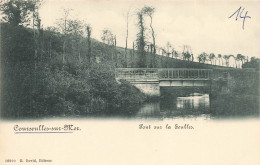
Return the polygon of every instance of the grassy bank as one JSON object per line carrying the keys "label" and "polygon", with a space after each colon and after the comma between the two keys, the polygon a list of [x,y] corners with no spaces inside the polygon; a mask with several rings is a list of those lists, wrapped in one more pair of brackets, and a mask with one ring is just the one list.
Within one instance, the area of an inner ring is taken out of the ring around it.
{"label": "grassy bank", "polygon": [[[102,111],[123,106],[133,106],[141,103],[145,100],[146,96],[129,83],[125,81],[117,82],[114,76],[114,61],[111,61],[109,56],[112,51],[111,48],[104,48],[102,62],[98,63],[93,59],[90,65],[87,61],[87,52],[88,48],[84,47],[82,48],[80,57],[70,46],[73,46],[73,38],[68,38],[68,50],[66,53],[65,64],[62,60],[63,53],[62,48],[63,35],[55,32],[50,39],[50,31],[43,31],[40,45],[40,49],[35,43],[33,30],[22,27],[14,27],[7,24],[1,24],[1,113],[1,117],[6,118],[33,118],[59,116],[75,116],[79,115],[83,116]],[[98,56],[99,48],[102,48],[103,44],[100,44],[96,41],[92,40],[92,55]],[[51,42],[52,48],[47,45]]]}
{"label": "grassy bank", "polygon": [[251,95],[235,95],[227,94],[229,95],[224,94],[226,95],[219,95],[213,99],[211,101],[211,106],[213,111],[211,112],[212,116],[213,117],[217,118],[242,117],[255,117],[259,116],[259,96]]}
{"label": "grassy bank", "polygon": [[214,70],[215,76],[212,81],[211,99],[212,115],[217,118],[220,117],[236,117],[255,116],[259,116],[259,102],[260,98],[259,96],[260,92],[259,83],[259,71],[252,71],[237,69],[232,69],[234,70],[218,71]]}
{"label": "grassy bank", "polygon": [[[115,108],[125,106],[133,106],[142,103],[147,97],[138,89],[125,81],[116,82],[113,70],[108,64],[96,64],[91,66],[91,68],[87,68],[83,65],[78,65],[69,69],[69,67],[59,68],[55,65],[43,68],[37,71],[37,79],[34,79],[34,74],[29,74],[28,80],[23,79],[23,71],[18,72],[19,78],[17,81],[11,81],[16,77],[9,75],[3,79],[2,85],[4,93],[2,99],[5,104],[2,105],[2,117],[7,118],[27,118],[61,116],[82,116]],[[20,69],[20,66],[14,68]],[[9,71],[11,72],[11,67]]]}

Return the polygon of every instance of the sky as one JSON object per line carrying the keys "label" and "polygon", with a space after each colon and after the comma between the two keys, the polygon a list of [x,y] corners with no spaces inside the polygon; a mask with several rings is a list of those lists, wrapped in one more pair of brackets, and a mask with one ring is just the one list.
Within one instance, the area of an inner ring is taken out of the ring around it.
{"label": "sky", "polygon": [[[155,12],[153,16],[153,25],[156,36],[156,42],[158,46],[165,47],[166,43],[170,42],[173,48],[178,51],[183,51],[183,45],[189,45],[192,51],[195,56],[203,52],[226,55],[235,55],[239,53],[251,57],[260,57],[260,1],[231,1],[227,2],[221,1],[185,1],[163,0],[158,1],[138,0],[78,0],[74,1],[70,0],[44,0],[40,10],[40,15],[44,28],[55,25],[55,21],[62,17],[62,9],[67,8],[73,9],[70,13],[70,19],[76,18],[84,21],[92,26],[92,37],[101,41],[102,29],[110,29],[117,37],[117,45],[124,47],[126,35],[126,13],[130,10],[129,25],[129,35],[128,42],[130,47],[136,38],[137,30],[137,19],[136,12],[145,6],[151,6],[155,8]],[[246,12],[252,18],[246,18],[244,24],[244,29],[242,28],[243,22],[243,18],[236,19],[236,13],[232,18],[228,18],[242,6],[240,13],[244,7],[244,11],[240,15],[244,16]],[[149,26],[149,19],[146,19],[146,25]]]}

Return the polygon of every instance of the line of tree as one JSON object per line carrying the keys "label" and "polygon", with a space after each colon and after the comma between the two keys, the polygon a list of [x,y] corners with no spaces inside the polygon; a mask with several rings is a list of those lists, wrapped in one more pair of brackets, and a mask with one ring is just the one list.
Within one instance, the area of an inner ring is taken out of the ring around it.
{"label": "line of tree", "polygon": [[[169,41],[166,43],[166,47],[160,47],[156,45],[155,32],[153,26],[153,16],[156,10],[151,6],[145,6],[136,12],[138,24],[137,22],[138,31],[136,43],[133,42],[132,52],[128,51],[128,23],[130,14],[130,10],[126,12],[126,35],[124,57],[123,65],[120,67],[158,67],[156,56],[157,50],[160,50],[161,54],[161,64],[162,62],[162,56],[170,58],[180,59],[186,61],[194,61],[195,59],[190,46],[184,44],[182,53],[178,53]],[[69,63],[69,60],[66,54],[74,54],[78,61],[82,62],[86,56],[88,65],[96,61],[97,57],[96,53],[92,53],[91,47],[91,35],[92,27],[81,20],[75,19],[71,19],[70,16],[71,9],[63,9],[63,17],[56,21],[56,27],[50,27],[43,29],[50,33],[43,35],[48,35],[49,39],[48,47],[49,57],[52,57],[53,53],[51,48],[54,47],[53,38],[61,33],[63,42],[62,51],[62,64]],[[30,24],[33,29],[36,48],[35,49],[35,59],[41,58],[44,51],[43,48],[46,43],[42,43],[43,31],[38,11],[42,1],[40,0],[31,0],[23,1],[13,0],[15,1],[7,0],[0,6],[4,15],[3,19],[11,24],[15,26],[22,25],[27,27]],[[248,60],[244,55],[238,54],[236,56],[232,55],[222,55],[220,54],[216,56],[214,53],[207,54],[204,52],[198,55],[197,59],[199,63],[204,63],[209,62],[213,65],[217,65],[218,60],[218,65],[229,66],[230,59],[234,59],[236,67],[241,68],[245,61]],[[108,54],[104,60],[109,59],[113,61],[115,67],[118,67],[118,55],[122,55],[121,51],[117,51],[116,44],[116,35],[110,30],[104,28],[101,39],[104,43],[103,48],[98,48],[103,58],[104,53]],[[87,51],[84,56],[83,48],[87,48]],[[146,21],[148,20],[149,27],[146,27]],[[130,55],[130,60],[127,59],[128,52]],[[86,44],[83,38],[88,38]],[[135,59],[135,49],[137,49],[136,54],[137,59]],[[153,39],[150,41],[147,39],[149,38]],[[37,64],[35,64],[36,68]]]}
{"label": "line of tree", "polygon": [[[0,24],[1,34],[1,93],[1,117],[33,117],[71,115],[87,115],[94,112],[108,110],[110,106],[113,109],[119,106],[130,106],[143,102],[146,96],[136,88],[124,81],[117,83],[114,76],[114,67],[122,63],[122,59],[117,59],[116,35],[111,34],[107,31],[103,31],[104,36],[103,40],[108,43],[101,43],[92,38],[92,27],[88,24],[81,20],[71,18],[72,9],[64,9],[62,18],[58,19],[55,27],[48,27],[44,29],[38,12],[42,2],[37,0],[6,0],[1,2],[1,11],[3,15],[3,19]],[[101,57],[103,63],[98,63]]]}
{"label": "line of tree", "polygon": [[[235,62],[235,67],[238,68],[242,68],[242,65],[246,62],[248,62],[248,57],[245,56],[241,54],[237,54],[236,56],[232,55],[224,55],[218,54],[217,56],[213,53],[208,54],[204,52],[200,54],[199,55],[197,58],[200,64],[201,63],[207,63],[205,62],[209,61],[211,65],[217,65],[223,66],[230,67],[230,59],[233,58]],[[224,60],[225,62],[222,61]]]}

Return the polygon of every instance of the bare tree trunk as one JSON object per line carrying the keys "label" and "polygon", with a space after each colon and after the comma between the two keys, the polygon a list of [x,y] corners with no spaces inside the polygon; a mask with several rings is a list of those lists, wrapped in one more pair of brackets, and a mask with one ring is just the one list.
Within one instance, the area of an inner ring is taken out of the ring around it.
{"label": "bare tree trunk", "polygon": [[148,46],[148,50],[147,48],[148,51],[146,51],[145,50],[145,54],[146,58],[145,56],[146,60],[146,68],[150,67],[149,66],[149,44]]}
{"label": "bare tree trunk", "polygon": [[69,13],[71,9],[64,9],[64,35],[65,39],[64,37],[63,48],[63,53],[62,62],[64,66],[65,63],[66,49],[67,35],[67,19],[69,15]]}
{"label": "bare tree trunk", "polygon": [[34,8],[33,15],[33,36],[35,45],[34,52],[34,71],[33,82],[31,82],[32,88],[28,89],[30,90],[30,102],[29,104],[30,112],[32,112],[32,96],[34,88],[36,88],[36,75],[37,77],[36,73],[37,75],[36,69],[37,71],[37,56],[38,56],[37,54],[38,44],[36,36],[35,23],[35,10]]}
{"label": "bare tree trunk", "polygon": [[150,22],[150,27],[152,31],[153,45],[153,56],[154,54],[153,62],[153,66],[154,68],[156,64],[155,63],[156,50],[156,46],[155,35],[154,30],[152,26],[152,20],[153,22],[152,17],[151,15],[149,16],[151,21]]}
{"label": "bare tree trunk", "polygon": [[81,36],[78,44],[78,59],[80,63],[81,60],[81,45],[82,39]]}
{"label": "bare tree trunk", "polygon": [[152,16],[150,16],[150,21],[151,19],[150,26],[150,27],[152,31],[153,45],[154,46],[153,53],[156,54],[156,53],[155,44],[156,46],[155,39],[155,35],[154,30],[152,26],[152,23],[153,19],[152,21]]}
{"label": "bare tree trunk", "polygon": [[66,50],[65,52],[66,47],[65,49],[66,45],[66,35],[63,43],[63,51],[62,62],[64,66],[65,62],[65,58]]}
{"label": "bare tree trunk", "polygon": [[87,26],[87,36],[88,50],[88,55],[87,59],[88,57],[88,63],[90,67],[91,64],[91,55],[92,57],[91,52],[91,27],[89,26]]}
{"label": "bare tree trunk", "polygon": [[128,41],[128,22],[129,14],[129,10],[127,13],[127,23],[126,36],[126,40],[125,53],[125,67],[127,68],[128,67],[127,60],[127,55]]}
{"label": "bare tree trunk", "polygon": [[117,56],[117,52],[116,48],[117,42],[116,37],[115,35],[115,39],[114,43],[115,41],[114,47],[115,61],[115,66],[117,69],[117,64],[118,63],[117,59],[118,61]]}
{"label": "bare tree trunk", "polygon": [[[153,68],[154,67],[153,64],[153,58],[154,60],[153,55],[153,48],[151,43],[150,45],[150,67]],[[149,50],[148,51],[149,53]]]}
{"label": "bare tree trunk", "polygon": [[65,64],[65,60],[66,48],[67,32],[67,25],[66,27],[67,21],[67,13],[65,12],[64,27],[64,35],[65,39],[64,37],[63,48],[63,53],[62,60],[63,66]]}
{"label": "bare tree trunk", "polygon": [[132,55],[132,64],[131,64],[133,69],[134,66],[134,59],[135,61],[134,52],[135,48],[134,47],[134,42],[133,42]]}
{"label": "bare tree trunk", "polygon": [[52,58],[51,45],[51,38],[50,36],[49,47],[49,54],[50,60]]}
{"label": "bare tree trunk", "polygon": [[155,54],[154,52],[157,52],[156,51],[155,45],[152,45],[153,49],[154,50],[155,49],[155,51],[154,51],[153,51],[153,69],[154,68],[158,67],[157,66],[156,57],[156,53]]}
{"label": "bare tree trunk", "polygon": [[161,66],[163,69],[163,52],[162,50],[161,59]]}
{"label": "bare tree trunk", "polygon": [[114,45],[113,44],[112,48],[110,45],[109,48],[110,46],[112,50],[112,54],[111,52],[112,56],[112,60],[114,63],[114,50],[113,52],[114,48],[113,49]]}

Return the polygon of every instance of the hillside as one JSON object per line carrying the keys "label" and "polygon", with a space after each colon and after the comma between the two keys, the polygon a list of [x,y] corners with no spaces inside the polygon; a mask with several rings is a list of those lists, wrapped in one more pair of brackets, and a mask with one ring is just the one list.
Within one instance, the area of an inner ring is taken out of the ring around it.
{"label": "hillside", "polygon": [[[19,26],[12,26],[3,22],[1,25],[1,109],[2,116],[11,118],[74,115],[88,115],[92,113],[122,106],[132,106],[142,103],[147,97],[137,89],[128,83],[123,81],[119,84],[114,80],[114,67],[129,67],[137,67],[137,63],[138,59],[136,50],[127,49],[125,57],[125,49],[123,48],[105,44],[92,38],[89,48],[87,38],[73,34],[65,36],[61,33],[49,30],[43,30],[35,31],[32,29]],[[153,56],[147,52],[146,58],[147,67],[152,67],[151,62],[154,57],[157,68],[171,67],[176,68],[216,68],[217,66],[188,61],[179,60],[157,55]],[[90,47],[91,48],[91,52],[90,63],[88,59]]]}
{"label": "hillside", "polygon": [[112,110],[120,106],[132,106],[139,104],[145,100],[146,96],[136,88],[123,80],[119,85],[114,78],[114,68],[109,56],[112,49],[109,48],[105,50],[104,45],[92,40],[92,53],[99,57],[103,52],[103,61],[98,64],[92,59],[91,63],[87,63],[87,53],[88,47],[84,46],[86,40],[82,40],[79,50],[72,35],[67,41],[65,63],[62,62],[63,53],[62,48],[64,36],[59,33],[48,31],[42,31],[35,35],[33,30],[18,26],[11,26],[8,24],[1,24],[1,113],[1,117],[6,118],[32,118],[60,116],[88,116],[94,113],[102,111]]}
{"label": "hillside", "polygon": [[[152,67],[151,62],[153,57],[154,59],[155,57],[156,68],[194,68],[207,69],[226,68],[230,68],[224,66],[214,65],[202,63],[189,61],[177,59],[160,55],[156,54],[154,58],[154,55],[150,53],[146,53],[147,68],[148,67]],[[138,67],[137,64],[137,59],[138,61],[137,55],[137,51],[135,50],[133,54],[133,49],[127,49],[126,60],[127,58],[127,67],[131,68],[135,68]],[[117,63],[117,67],[122,68],[126,67],[125,62],[125,48],[120,47],[116,47],[117,55],[118,59]],[[94,50],[92,51],[100,50],[105,44],[95,40],[96,46]],[[106,57],[98,52],[95,52],[99,58],[103,61],[107,59]],[[116,63],[115,58],[112,62]],[[111,53],[110,56],[112,56]]]}

